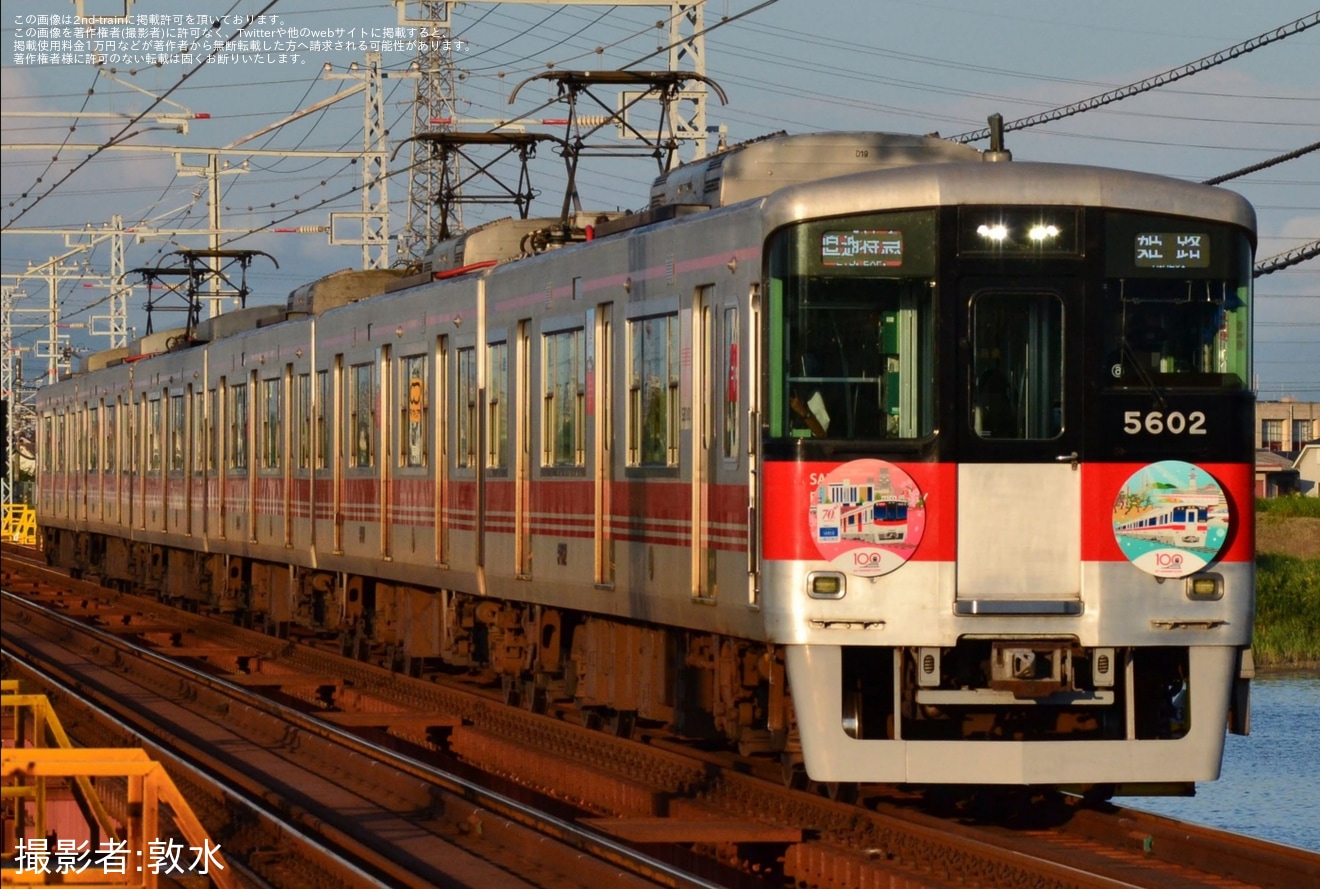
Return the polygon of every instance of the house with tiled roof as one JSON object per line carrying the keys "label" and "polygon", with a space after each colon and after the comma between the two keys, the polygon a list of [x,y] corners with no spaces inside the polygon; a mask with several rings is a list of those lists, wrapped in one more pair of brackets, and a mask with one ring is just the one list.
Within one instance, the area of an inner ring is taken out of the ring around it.
{"label": "house with tiled roof", "polygon": [[1255,468],[1255,492],[1257,497],[1273,497],[1297,493],[1299,471],[1293,466],[1293,460],[1274,451],[1259,449],[1256,451]]}
{"label": "house with tiled roof", "polygon": [[1298,472],[1297,483],[1297,492],[1305,496],[1320,497],[1320,438],[1306,443],[1302,446],[1293,464],[1294,469]]}

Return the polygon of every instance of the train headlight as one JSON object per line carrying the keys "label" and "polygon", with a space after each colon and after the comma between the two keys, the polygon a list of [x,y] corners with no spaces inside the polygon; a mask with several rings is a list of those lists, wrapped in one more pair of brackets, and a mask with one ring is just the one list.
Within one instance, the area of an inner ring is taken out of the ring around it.
{"label": "train headlight", "polygon": [[838,572],[830,572],[818,571],[809,573],[807,579],[807,592],[810,597],[822,599],[840,599],[845,595],[846,585],[844,575]]}
{"label": "train headlight", "polygon": [[1223,593],[1223,577],[1218,574],[1203,573],[1189,576],[1185,581],[1185,591],[1187,598],[1197,601],[1210,601],[1222,599]]}

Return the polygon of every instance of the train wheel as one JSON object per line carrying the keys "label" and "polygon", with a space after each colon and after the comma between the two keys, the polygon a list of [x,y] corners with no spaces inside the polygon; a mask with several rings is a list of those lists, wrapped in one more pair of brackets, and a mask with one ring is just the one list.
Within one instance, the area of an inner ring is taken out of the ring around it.
{"label": "train wheel", "polygon": [[781,769],[783,783],[785,787],[796,790],[805,790],[810,783],[800,753],[791,753],[786,751],[781,756]]}
{"label": "train wheel", "polygon": [[1085,804],[1089,807],[1099,807],[1107,803],[1111,800],[1115,793],[1116,787],[1112,784],[1097,784],[1089,787],[1083,792],[1082,798]]}
{"label": "train wheel", "polygon": [[860,796],[860,785],[856,782],[823,782],[818,785],[818,793],[834,801],[845,804],[856,804]]}
{"label": "train wheel", "polygon": [[602,727],[605,731],[620,738],[628,738],[632,737],[636,724],[637,711],[613,711],[604,718]]}
{"label": "train wheel", "polygon": [[538,714],[545,714],[548,709],[549,694],[546,688],[539,686],[536,680],[529,680],[524,683],[523,695],[527,708],[532,712]]}
{"label": "train wheel", "polygon": [[843,729],[848,736],[855,739],[861,739],[863,735],[863,705],[861,692],[857,690],[846,690],[843,695],[842,706],[842,715]]}

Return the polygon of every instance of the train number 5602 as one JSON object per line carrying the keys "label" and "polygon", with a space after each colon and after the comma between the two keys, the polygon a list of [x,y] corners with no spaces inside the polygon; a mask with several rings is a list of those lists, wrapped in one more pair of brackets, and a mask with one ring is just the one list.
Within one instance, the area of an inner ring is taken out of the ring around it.
{"label": "train number 5602", "polygon": [[1194,411],[1186,415],[1178,411],[1166,413],[1157,411],[1143,413],[1139,411],[1126,411],[1124,415],[1123,430],[1126,434],[1135,435],[1144,432],[1154,435],[1166,433],[1172,434],[1207,435],[1204,412]]}

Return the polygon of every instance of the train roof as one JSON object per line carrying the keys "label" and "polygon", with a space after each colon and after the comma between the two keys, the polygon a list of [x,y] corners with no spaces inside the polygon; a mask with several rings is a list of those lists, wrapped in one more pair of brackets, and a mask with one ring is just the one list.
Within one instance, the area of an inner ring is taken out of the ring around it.
{"label": "train roof", "polygon": [[579,211],[564,221],[558,217],[522,218],[506,217],[477,226],[436,245],[429,257],[431,273],[440,273],[508,262],[588,238],[587,230],[623,215],[619,211]]}
{"label": "train roof", "polygon": [[783,188],[767,198],[763,210],[767,231],[798,221],[809,211],[812,217],[866,213],[888,209],[1004,203],[1005,193],[1014,195],[1013,204],[1049,206],[1092,206],[1218,221],[1242,227],[1255,235],[1256,213],[1245,197],[1224,189],[1151,174],[1095,166],[1009,161],[994,163],[920,165],[887,171],[883,176],[857,174]]}
{"label": "train roof", "polygon": [[936,137],[876,132],[835,132],[792,135],[780,134],[740,144],[679,167],[657,178],[651,188],[650,207],[674,205],[726,206],[772,193],[787,186],[863,172],[931,164],[980,162],[981,154],[976,149]]}

